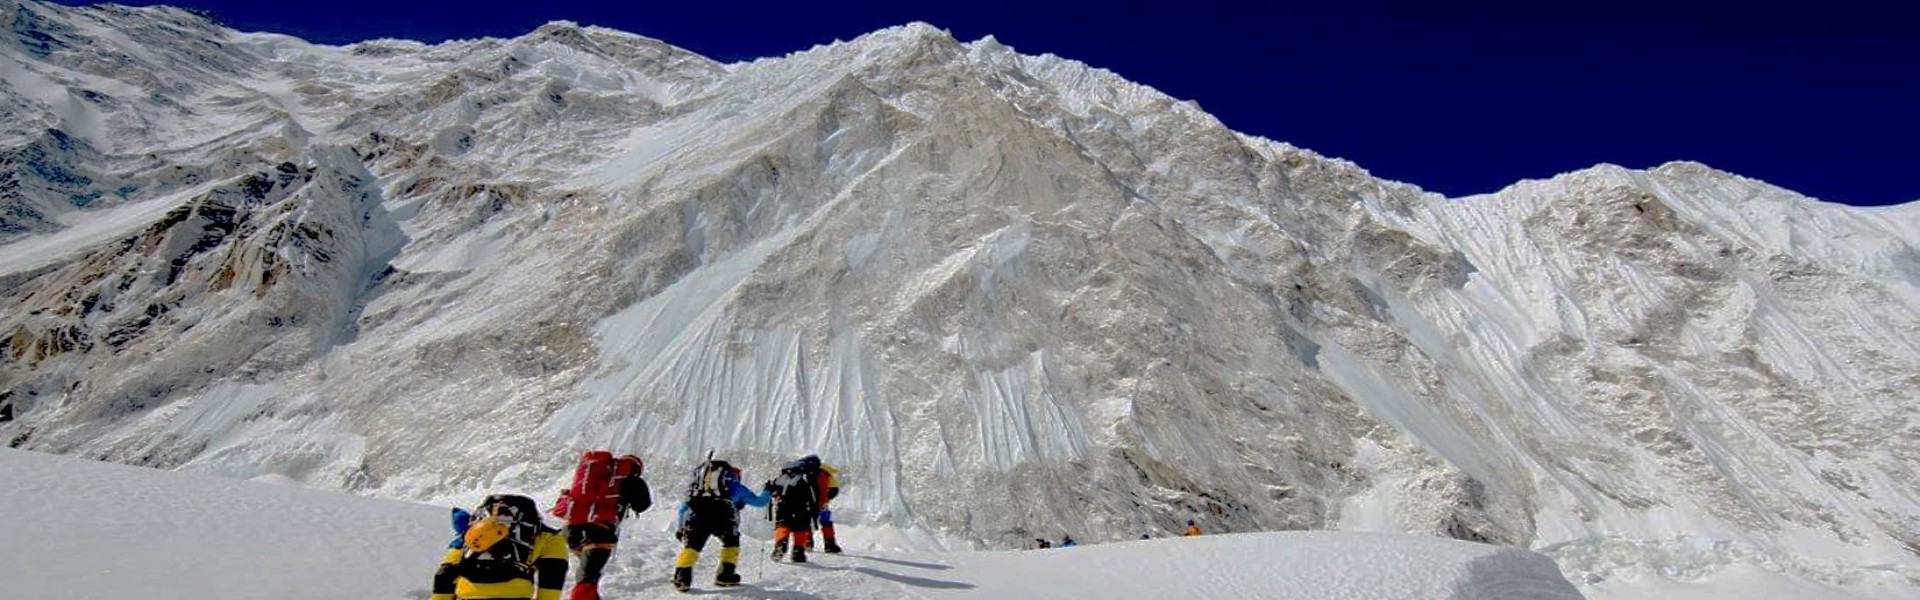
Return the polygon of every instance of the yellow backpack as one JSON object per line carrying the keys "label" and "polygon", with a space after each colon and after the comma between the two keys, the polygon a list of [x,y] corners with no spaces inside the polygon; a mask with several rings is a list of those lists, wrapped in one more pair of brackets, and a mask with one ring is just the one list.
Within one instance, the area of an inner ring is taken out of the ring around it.
{"label": "yellow backpack", "polygon": [[499,583],[520,579],[531,579],[533,575],[533,545],[544,529],[536,503],[531,498],[517,495],[493,495],[486,498],[473,513],[473,520],[464,536],[465,548],[458,570],[462,578],[474,583]]}

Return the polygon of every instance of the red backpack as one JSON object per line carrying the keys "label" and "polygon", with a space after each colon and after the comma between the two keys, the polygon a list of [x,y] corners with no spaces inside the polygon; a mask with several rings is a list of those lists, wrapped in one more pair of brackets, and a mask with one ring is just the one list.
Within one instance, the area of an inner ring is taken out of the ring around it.
{"label": "red backpack", "polygon": [[608,450],[590,450],[583,454],[576,468],[571,488],[564,491],[552,513],[563,518],[570,525],[603,524],[617,523],[620,519],[621,483],[628,477],[640,476],[644,465],[639,458],[629,455],[616,459]]}

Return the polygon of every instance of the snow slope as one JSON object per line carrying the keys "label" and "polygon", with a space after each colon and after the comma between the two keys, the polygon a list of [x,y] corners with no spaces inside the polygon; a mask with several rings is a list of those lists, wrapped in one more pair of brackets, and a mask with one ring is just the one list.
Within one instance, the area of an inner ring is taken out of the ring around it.
{"label": "snow slope", "polygon": [[[126,598],[235,599],[425,598],[435,564],[450,537],[445,508],[369,499],[284,485],[106,464],[0,449],[0,468],[11,484],[0,490],[0,503],[13,511],[8,544],[0,548],[0,574],[10,596],[82,600]],[[1524,550],[1404,535],[1303,533],[1239,535],[1129,542],[1058,550],[944,554],[877,552],[818,556],[809,564],[764,564],[764,540],[750,540],[743,567],[749,583],[728,595],[770,598],[1239,598],[1538,600],[1581,598],[1547,558]],[[685,597],[665,585],[672,538],[631,523],[602,591],[615,598]]]}
{"label": "snow slope", "polygon": [[658,472],[678,472],[712,449],[759,475],[799,453],[818,452],[848,477],[839,520],[890,546],[922,551],[1012,548],[1040,535],[1118,542],[1194,520],[1213,531],[1347,530],[1431,535],[1537,549],[1594,594],[1624,581],[1740,581],[1752,569],[1832,590],[1920,589],[1920,260],[1920,209],[1849,209],[1693,163],[1588,169],[1474,198],[1446,199],[1296,147],[1234,133],[1197,107],[1091,66],[912,24],[783,56],[724,65],[654,39],[557,22],[515,38],[320,46],[277,34],[235,32],[185,10],[0,1],[0,130],[0,438],[17,448],[241,478],[270,477],[387,498],[448,501],[484,489],[552,490],[581,449],[600,445],[643,454]]}
{"label": "snow slope", "polygon": [[8,597],[95,599],[130,598],[398,598],[429,580],[435,547],[443,547],[450,538],[445,509],[411,503],[360,498],[288,484],[253,482],[188,473],[175,473],[9,450],[0,451],[0,471],[9,483],[0,490],[0,501],[12,514],[5,544],[0,546],[0,572]]}
{"label": "snow slope", "polygon": [[27,238],[0,247],[0,276],[26,272],[60,262],[70,254],[89,251],[104,242],[132,234],[134,230],[145,228],[165,214],[179,207],[195,192],[191,190],[184,193],[180,193],[113,208],[95,211],[84,216],[69,215],[75,222],[55,233]]}

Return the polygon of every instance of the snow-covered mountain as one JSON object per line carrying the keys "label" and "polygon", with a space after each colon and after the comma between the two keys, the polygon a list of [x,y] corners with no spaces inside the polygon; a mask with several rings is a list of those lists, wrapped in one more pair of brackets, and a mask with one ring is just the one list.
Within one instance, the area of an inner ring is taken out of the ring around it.
{"label": "snow-covered mountain", "polygon": [[1920,582],[1920,204],[1868,210],[1832,205],[1690,162],[1641,171],[1604,166],[1458,200],[1372,177],[1355,165],[1231,131],[1198,108],[1086,65],[912,24],[778,58],[729,65],[623,32],[554,22],[517,39],[319,46],[281,35],[234,32],[181,9],[60,6],[0,0],[0,204],[0,436],[14,447],[243,478],[270,477],[388,497],[437,500],[483,488],[552,489],[582,447],[608,446],[644,454],[662,482],[711,449],[760,475],[783,458],[817,451],[850,480],[837,520],[894,530],[926,547],[1009,547],[1039,536],[1117,541],[1195,521],[1210,530],[1336,529],[1422,533],[1541,549],[1581,586],[1642,574],[1687,580],[1747,564],[1836,588]]}

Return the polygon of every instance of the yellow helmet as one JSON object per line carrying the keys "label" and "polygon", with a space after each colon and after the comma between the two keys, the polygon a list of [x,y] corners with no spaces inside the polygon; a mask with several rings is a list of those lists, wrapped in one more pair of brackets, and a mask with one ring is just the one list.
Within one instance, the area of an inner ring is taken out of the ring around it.
{"label": "yellow helmet", "polygon": [[511,527],[495,516],[490,515],[479,522],[470,526],[464,536],[464,542],[467,549],[477,552],[485,552],[509,536]]}

